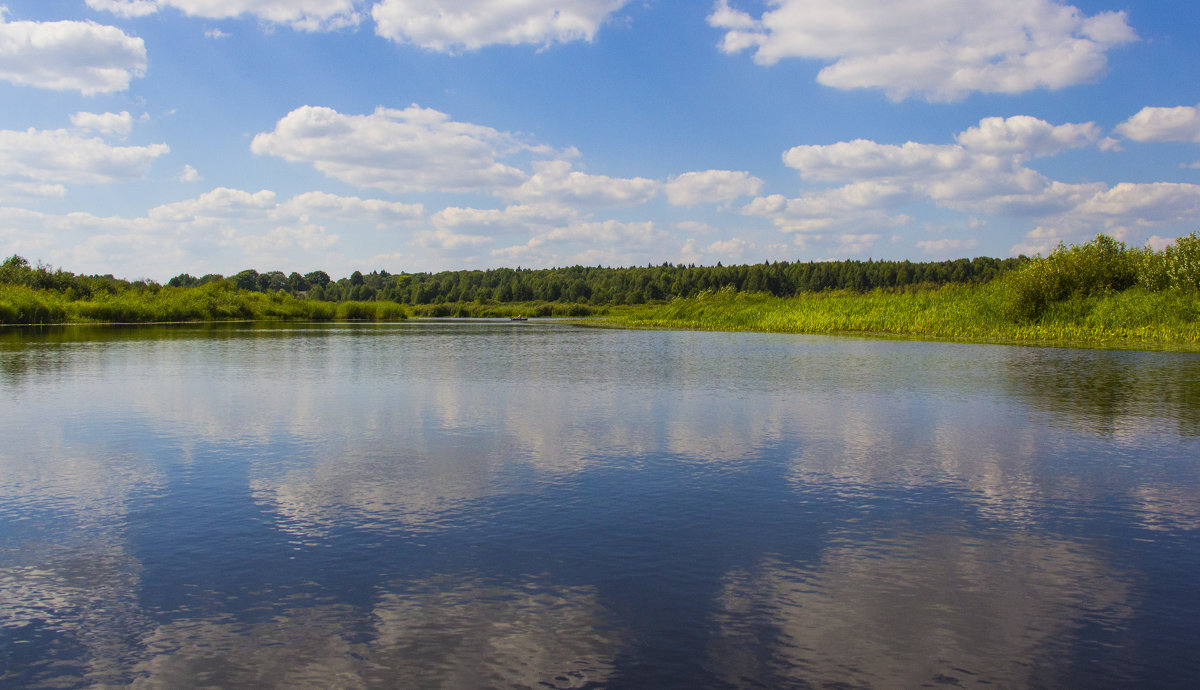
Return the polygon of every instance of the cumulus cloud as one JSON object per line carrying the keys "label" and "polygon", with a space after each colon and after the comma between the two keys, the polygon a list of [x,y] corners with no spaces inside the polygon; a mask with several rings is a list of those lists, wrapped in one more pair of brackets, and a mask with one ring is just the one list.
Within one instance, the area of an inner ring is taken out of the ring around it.
{"label": "cumulus cloud", "polygon": [[128,18],[147,16],[158,12],[158,2],[154,0],[86,0],[86,4],[94,10],[107,12]]}
{"label": "cumulus cloud", "polygon": [[864,139],[826,145],[800,145],[788,150],[783,157],[785,164],[798,170],[804,179],[812,181],[832,181],[848,179],[893,178],[901,176],[924,177],[962,171],[971,165],[971,157],[962,147],[951,145],[934,145],[909,142],[902,145],[881,144]]}
{"label": "cumulus cloud", "polygon": [[220,219],[246,219],[249,213],[260,218],[268,211],[275,208],[275,192],[268,190],[263,190],[253,193],[235,189],[219,187],[192,199],[161,205],[148,211],[148,218],[155,221],[172,222],[214,221]]}
{"label": "cumulus cloud", "polygon": [[707,22],[726,31],[720,48],[728,54],[751,50],[757,63],[770,66],[785,58],[815,59],[830,63],[818,73],[818,82],[839,89],[878,88],[897,101],[916,95],[932,101],[958,101],[973,92],[1014,94],[1036,89],[1055,89],[1096,80],[1105,71],[1107,50],[1138,38],[1122,12],[1104,12],[1089,17],[1075,7],[1052,0],[979,0],[967,4],[956,0],[923,0],[917,3],[898,3],[887,0],[773,0],[759,18],[730,6],[729,0],[718,0]]}
{"label": "cumulus cloud", "polygon": [[0,203],[25,202],[39,200],[64,198],[67,194],[67,189],[63,184],[33,182],[18,180],[6,180],[0,177]]}
{"label": "cumulus cloud", "polygon": [[509,233],[566,224],[579,217],[577,212],[569,208],[548,204],[523,204],[509,206],[503,209],[483,209],[456,207],[447,207],[434,214],[431,219],[432,224],[439,229],[489,234]]}
{"label": "cumulus cloud", "polygon": [[78,112],[71,116],[70,120],[73,126],[81,130],[98,132],[104,134],[112,134],[125,135],[132,131],[133,123],[133,118],[126,110],[119,113],[102,113]]}
{"label": "cumulus cloud", "polygon": [[422,231],[416,234],[415,240],[419,245],[428,249],[457,251],[465,248],[474,249],[494,243],[493,237],[485,235],[478,235],[455,232],[446,228],[438,228],[434,230]]}
{"label": "cumulus cloud", "polygon": [[798,170],[805,181],[846,183],[840,190],[815,192],[802,198],[802,206],[826,213],[839,207],[846,209],[888,207],[896,200],[925,198],[955,209],[1014,214],[1023,207],[1030,213],[1049,213],[1074,205],[1080,195],[1094,193],[1095,188],[1088,185],[1070,185],[1053,181],[1023,164],[1030,158],[1053,155],[1069,149],[1099,144],[1101,132],[1094,123],[1054,125],[1029,116],[988,118],[957,136],[957,144],[928,144],[913,142],[897,145],[858,140],[827,145],[795,147],[784,153],[784,163]]}
{"label": "cumulus cloud", "polygon": [[1081,213],[1115,220],[1114,225],[1122,225],[1132,219],[1139,225],[1167,222],[1193,221],[1200,216],[1200,185],[1158,182],[1154,183],[1121,183],[1093,195],[1077,207]]}
{"label": "cumulus cloud", "polygon": [[[795,147],[784,153],[784,162],[797,170],[804,181],[832,186],[807,189],[794,199],[780,194],[758,197],[742,207],[743,214],[768,218],[780,230],[796,234],[795,241],[807,248],[816,240],[827,242],[839,236],[861,235],[857,240],[835,240],[840,250],[862,245],[868,236],[909,224],[913,218],[902,211],[910,205],[929,204],[962,212],[1015,219],[1035,226],[1024,242],[1012,248],[1014,252],[1032,253],[1061,241],[1079,241],[1100,230],[1134,243],[1154,227],[1185,225],[1200,214],[1200,185],[1165,183],[1138,184],[1072,183],[1051,179],[1026,165],[1030,159],[1088,146],[1106,150],[1108,141],[1094,123],[1054,125],[1029,116],[986,119],[956,136],[953,144],[908,143],[897,145],[861,140]],[[967,240],[927,240],[916,245],[930,254],[963,249]]]}
{"label": "cumulus cloud", "polygon": [[89,21],[58,21],[54,22],[8,21],[4,12],[0,12],[0,79],[16,84],[55,90],[73,90],[89,95],[127,90],[132,78],[144,76],[147,62],[144,40],[130,36],[115,27],[102,25]]}
{"label": "cumulus cloud", "polygon": [[969,151],[995,155],[1009,155],[1024,159],[1052,156],[1067,150],[1091,146],[1101,141],[1102,132],[1099,126],[1092,122],[1078,124],[1070,123],[1056,126],[1031,116],[1014,116],[1009,118],[991,117],[983,119],[978,126],[970,128],[958,135],[956,139],[959,144]]}
{"label": "cumulus cloud", "polygon": [[315,268],[346,274],[362,266],[366,258],[350,259],[342,252],[356,241],[362,246],[378,248],[380,234],[401,226],[408,228],[422,219],[423,210],[419,205],[309,191],[283,200],[270,190],[247,191],[219,186],[197,196],[157,206],[137,217],[102,217],[87,213],[48,214],[0,205],[0,239],[7,246],[76,271],[150,277],[162,281],[183,270],[198,275],[209,272],[229,274],[246,267],[306,271]]}
{"label": "cumulus cloud", "polygon": [[596,208],[603,207],[636,205],[646,202],[658,193],[660,183],[646,178],[616,178],[600,175],[593,175],[573,170],[570,161],[555,160],[534,163],[535,173],[519,187],[501,192],[505,196],[527,203],[549,203]]}
{"label": "cumulus cloud", "polygon": [[744,260],[756,246],[753,242],[739,237],[732,237],[728,239],[716,241],[702,247],[699,242],[693,238],[687,238],[679,251],[680,260],[685,263],[706,263],[716,261],[731,261]]}
{"label": "cumulus cloud", "polygon": [[412,204],[371,199],[363,199],[356,196],[343,196],[317,191],[299,194],[280,206],[278,211],[280,215],[294,216],[307,223],[311,216],[371,222],[382,228],[401,223],[407,223],[421,219],[424,214],[423,205],[418,203]]}
{"label": "cumulus cloud", "polygon": [[657,228],[653,222],[625,222],[607,220],[592,222],[577,222],[538,231],[525,243],[492,250],[489,256],[507,265],[544,266],[577,264],[586,265],[632,265],[648,252],[661,256],[668,252],[670,236]]}
{"label": "cumulus cloud", "polygon": [[1176,107],[1147,107],[1116,127],[1116,132],[1129,139],[1141,142],[1183,142],[1200,143],[1200,106],[1178,106]]}
{"label": "cumulus cloud", "polygon": [[706,203],[719,203],[728,202],[742,196],[749,196],[759,193],[763,185],[763,181],[745,171],[707,170],[708,171],[684,173],[672,179],[665,184],[664,189],[668,200],[671,204],[679,206],[688,206]]}
{"label": "cumulus cloud", "polygon": [[576,0],[566,3],[556,0],[458,0],[452,4],[434,0],[379,0],[372,9],[377,34],[393,41],[412,44],[438,52],[460,52],[466,50],[476,50],[489,45],[513,45],[526,44],[542,46],[579,40],[591,41],[601,25],[630,0]]}
{"label": "cumulus cloud", "polygon": [[307,163],[327,175],[361,188],[375,187],[393,193],[421,191],[463,191],[516,187],[526,180],[526,175],[518,169],[498,162],[499,157],[526,148],[511,135],[483,126],[452,121],[446,114],[413,105],[403,110],[377,108],[371,115],[344,115],[328,107],[303,106],[294,110],[277,122],[273,132],[256,134],[251,145],[253,153],[277,156],[289,161]]}
{"label": "cumulus cloud", "polygon": [[163,143],[144,146],[112,146],[98,138],[89,138],[67,130],[37,130],[31,129],[24,131],[0,130],[0,186],[12,183],[27,185],[31,183],[101,184],[132,180],[142,177],[155,159],[169,152],[169,147]]}
{"label": "cumulus cloud", "polygon": [[197,170],[192,165],[185,165],[183,170],[180,173],[177,178],[178,181],[185,183],[197,182],[203,179]]}
{"label": "cumulus cloud", "polygon": [[917,241],[916,245],[919,249],[927,254],[943,256],[955,253],[959,253],[973,249],[978,246],[979,242],[974,238],[963,239],[943,238],[936,240]]}
{"label": "cumulus cloud", "polygon": [[356,0],[87,0],[87,4],[94,9],[113,13],[126,17],[137,17],[152,14],[163,8],[172,7],[192,16],[214,19],[225,19],[248,15],[264,21],[287,26],[304,31],[329,31],[355,26],[362,20],[362,14],[355,8]]}

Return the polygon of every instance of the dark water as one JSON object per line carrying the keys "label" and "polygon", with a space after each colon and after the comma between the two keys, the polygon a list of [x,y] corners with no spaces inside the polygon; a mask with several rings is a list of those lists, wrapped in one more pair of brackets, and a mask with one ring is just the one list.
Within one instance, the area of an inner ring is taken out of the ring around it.
{"label": "dark water", "polygon": [[338,326],[212,326],[3,331],[0,335],[0,685],[14,687],[140,686],[460,688],[506,687],[729,688],[977,686],[1006,687],[1190,687],[1200,673],[1200,357],[1189,354],[1062,350],[769,335],[594,330],[534,321]]}

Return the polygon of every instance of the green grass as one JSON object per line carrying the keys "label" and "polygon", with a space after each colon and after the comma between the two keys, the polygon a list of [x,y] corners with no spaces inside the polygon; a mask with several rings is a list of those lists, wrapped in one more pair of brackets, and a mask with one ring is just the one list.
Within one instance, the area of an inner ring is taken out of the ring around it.
{"label": "green grass", "polygon": [[1070,297],[1050,303],[1035,319],[1014,318],[1006,305],[1011,298],[1001,280],[980,286],[947,286],[928,290],[904,292],[875,291],[863,294],[850,292],[814,293],[785,298],[743,293],[709,293],[656,306],[616,307],[601,321],[610,326],[823,334],[877,335],[907,338],[1187,350],[1200,350],[1200,293],[1185,291],[1151,291],[1140,287],[1097,295]]}
{"label": "green grass", "polygon": [[75,299],[61,291],[34,289],[20,285],[0,284],[0,324],[97,323],[137,323],[239,320],[398,320],[407,318],[407,311],[400,305],[389,302],[347,302],[339,304],[297,299],[281,293],[269,294],[239,290],[220,283],[188,288],[131,289],[115,294],[106,293],[83,299]]}
{"label": "green grass", "polygon": [[[1060,246],[1046,258],[1036,258],[986,284],[853,292],[803,293],[790,298],[734,291],[731,287],[659,304],[609,307],[557,302],[466,302],[408,306],[378,301],[332,303],[237,289],[225,281],[187,288],[134,285],[113,293],[103,291],[77,299],[73,288],[37,289],[24,284],[0,282],[0,324],[85,323],[129,323],[239,320],[399,320],[411,315],[422,317],[602,317],[592,322],[612,326],[828,334],[853,334],[913,338],[1158,349],[1200,350],[1200,234],[1191,234],[1160,252],[1130,248],[1102,234],[1084,245]],[[21,272],[14,257],[0,269]]]}
{"label": "green grass", "polygon": [[519,316],[543,318],[548,317],[585,317],[607,313],[609,308],[575,303],[534,301],[501,303],[490,302],[460,302],[424,305],[413,305],[409,307],[417,317],[508,318]]}

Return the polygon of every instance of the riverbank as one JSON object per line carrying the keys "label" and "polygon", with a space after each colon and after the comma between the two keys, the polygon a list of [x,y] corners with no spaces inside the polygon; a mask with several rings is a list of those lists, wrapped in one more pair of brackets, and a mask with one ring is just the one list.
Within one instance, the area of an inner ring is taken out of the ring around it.
{"label": "riverbank", "polygon": [[1000,342],[1035,345],[1063,345],[1139,349],[1200,350],[1200,296],[1193,292],[1152,291],[1137,287],[1107,294],[1072,297],[1054,302],[1034,319],[1021,319],[1011,316],[1011,296],[999,281],[980,286],[946,286],[938,289],[903,292],[875,291],[863,294],[851,292],[811,293],[785,298],[743,293],[710,293],[661,305],[617,307],[595,324],[621,327],[880,336],[943,340]]}
{"label": "riverbank", "polygon": [[858,335],[1026,344],[1145,349],[1200,350],[1200,235],[1192,233],[1160,251],[1133,249],[1103,234],[1083,245],[1061,246],[1045,258],[1035,258],[987,283],[880,288],[870,291],[808,291],[785,297],[727,286],[646,304],[586,304],[563,301],[470,301],[405,304],[382,300],[333,302],[295,296],[281,290],[268,292],[240,289],[233,280],[220,280],[191,287],[163,287],[153,283],[116,281],[109,276],[80,277],[30,266],[15,255],[0,266],[0,324],[196,322],[237,320],[392,321],[415,317],[584,317],[596,326]]}
{"label": "riverbank", "polygon": [[587,317],[607,313],[607,307],[565,302],[458,302],[412,305],[380,300],[333,302],[297,298],[282,292],[266,293],[238,289],[223,281],[194,287],[131,287],[115,293],[101,292],[85,297],[78,296],[70,290],[38,289],[25,286],[0,283],[0,325],[205,322],[246,320],[280,321],[398,321],[412,317],[423,318],[457,317],[464,318],[559,317]]}
{"label": "riverbank", "polygon": [[0,284],[0,324],[13,325],[88,323],[144,323],[255,320],[329,321],[334,320],[401,320],[407,318],[407,312],[398,304],[387,302],[350,302],[334,303],[299,299],[280,293],[270,294],[239,290],[221,282],[192,288],[155,287],[131,288],[115,293],[104,292],[84,297],[76,296],[69,290],[36,289],[20,285]]}

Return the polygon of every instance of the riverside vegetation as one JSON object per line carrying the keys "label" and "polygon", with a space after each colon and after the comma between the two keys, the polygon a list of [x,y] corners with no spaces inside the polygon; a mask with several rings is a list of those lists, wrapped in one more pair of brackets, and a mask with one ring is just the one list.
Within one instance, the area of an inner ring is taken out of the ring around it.
{"label": "riverside vegetation", "polygon": [[616,326],[842,334],[1183,349],[1200,349],[1200,235],[1193,233],[1160,251],[1129,247],[1103,234],[1083,245],[1060,246],[1046,257],[913,263],[908,261],[774,262],[745,266],[704,267],[676,265],[618,268],[505,269],[393,275],[380,271],[333,280],[321,270],[306,275],[244,271],[232,277],[179,275],[164,286],[148,281],[122,281],[109,276],[79,276],[12,257],[0,265],[0,323],[143,322],[255,319],[308,320],[395,320],[415,316],[505,317],[514,315],[600,317],[599,323]]}

